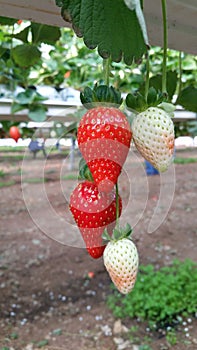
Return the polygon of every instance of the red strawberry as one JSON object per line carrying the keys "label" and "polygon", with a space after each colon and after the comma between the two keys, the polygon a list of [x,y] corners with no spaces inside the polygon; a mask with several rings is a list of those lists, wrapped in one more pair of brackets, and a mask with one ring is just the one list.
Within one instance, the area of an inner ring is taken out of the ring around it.
{"label": "red strawberry", "polygon": [[19,130],[17,126],[12,126],[11,128],[10,126],[9,134],[11,138],[12,138],[17,142],[18,140],[21,136]]}
{"label": "red strawberry", "polygon": [[119,175],[120,175],[122,167],[126,159],[129,149],[132,135],[130,126],[125,115],[118,109],[113,107],[96,107],[86,112],[79,123],[78,132],[78,142],[79,148],[91,172],[95,182],[99,188],[99,191],[110,192],[116,183]]}
{"label": "red strawberry", "polygon": [[[107,227],[109,234],[112,234],[113,228],[115,227],[116,219],[116,198],[115,191],[108,193],[99,193],[97,185],[92,182],[86,181],[77,185],[77,186],[72,193],[70,199],[70,209],[83,237],[88,253],[95,259],[96,259],[102,256],[106,245],[103,245],[102,236],[104,229]],[[122,209],[122,204],[120,196],[119,199],[119,216]]]}

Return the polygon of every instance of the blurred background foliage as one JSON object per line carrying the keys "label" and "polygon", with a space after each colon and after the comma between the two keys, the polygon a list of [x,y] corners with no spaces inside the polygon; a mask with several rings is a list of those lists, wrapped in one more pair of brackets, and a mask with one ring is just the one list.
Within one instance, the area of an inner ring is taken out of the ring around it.
{"label": "blurred background foliage", "polygon": [[[96,50],[90,50],[84,45],[83,40],[78,38],[71,29],[65,28],[59,28],[46,25],[31,23],[27,21],[13,20],[7,19],[0,17],[0,83],[6,84],[12,89],[17,85],[24,87],[31,85],[45,84],[59,88],[70,86],[81,90],[85,85],[93,86],[95,82],[102,80],[103,60],[98,54]],[[137,89],[144,83],[146,67],[146,61],[145,58],[142,62],[134,63],[129,67],[122,62],[118,63],[113,63],[111,71],[111,76],[114,86],[125,92]],[[172,50],[168,50],[167,70],[176,72],[179,77],[180,69],[180,57],[182,73],[181,78],[182,88],[192,85],[196,86],[197,78],[197,57],[191,55],[186,53],[182,53]],[[151,76],[156,76],[162,72],[162,49],[159,47],[152,47],[149,51]]]}
{"label": "blurred background foliage", "polygon": [[[13,98],[13,113],[25,108],[29,108],[29,117],[39,122],[38,114],[42,111],[41,121],[45,120],[46,116],[46,111],[43,107],[42,98],[36,94],[36,87],[42,85],[46,85],[54,87],[58,92],[62,89],[69,87],[79,90],[83,90],[85,86],[93,87],[95,83],[102,83],[104,79],[103,68],[103,60],[98,54],[97,50],[90,50],[84,44],[83,40],[78,38],[72,30],[67,28],[61,28],[14,19],[0,17],[0,84],[6,87],[9,93],[9,97]],[[191,111],[197,112],[197,57],[191,55],[183,52],[179,52],[168,49],[167,71],[168,76],[167,78],[169,95],[175,104],[179,104]],[[113,62],[111,69],[110,83],[123,93],[134,92],[138,90],[143,91],[145,85],[146,69],[146,60],[145,58],[138,62],[128,66],[122,61],[118,63]],[[158,47],[152,47],[149,52],[150,60],[150,85],[160,89],[161,83],[161,78],[163,54],[162,48]],[[176,126],[177,134],[184,132],[190,133],[188,126],[184,125]],[[24,89],[23,100],[21,104],[21,95],[15,91],[20,87]],[[34,94],[34,99],[29,97],[29,89],[33,87],[35,89]],[[25,93],[28,97],[28,101],[24,101]],[[3,95],[1,89],[0,94]]]}

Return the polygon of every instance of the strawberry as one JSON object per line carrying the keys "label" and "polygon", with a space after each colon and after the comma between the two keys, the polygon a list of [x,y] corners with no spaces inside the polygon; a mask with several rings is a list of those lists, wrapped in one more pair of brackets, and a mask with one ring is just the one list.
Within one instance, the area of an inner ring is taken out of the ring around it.
{"label": "strawberry", "polygon": [[113,282],[119,291],[124,294],[128,294],[133,288],[136,280],[138,269],[138,254],[137,249],[134,243],[129,239],[124,237],[118,240],[111,240],[107,245],[104,251],[103,257],[105,266]]}
{"label": "strawberry", "polygon": [[174,149],[174,126],[172,121],[169,115],[163,110],[157,107],[150,107],[145,111],[140,113],[135,117],[133,121],[132,126],[133,139],[136,147],[143,157],[153,165],[158,171],[163,172],[167,170],[169,166],[172,161]]}
{"label": "strawberry", "polygon": [[[99,193],[97,185],[94,183],[89,181],[85,181],[77,185],[77,186],[71,194],[70,199],[70,209],[75,220],[78,226],[84,240],[88,253],[95,259],[101,257],[105,248],[102,238],[103,231],[107,226],[109,234],[112,231],[115,225],[116,217],[116,196],[115,191],[108,193]],[[119,195],[119,216],[122,208],[122,203]]]}
{"label": "strawberry", "polygon": [[16,141],[17,143],[18,139],[22,136],[21,135],[17,126],[12,126],[11,128],[10,126],[9,133],[10,137]]}
{"label": "strawberry", "polygon": [[80,150],[92,174],[93,178],[99,189],[99,191],[110,192],[116,183],[119,175],[120,175],[122,167],[126,159],[129,149],[132,135],[130,126],[125,115],[118,109],[113,107],[95,107],[86,112],[79,123],[77,139]]}

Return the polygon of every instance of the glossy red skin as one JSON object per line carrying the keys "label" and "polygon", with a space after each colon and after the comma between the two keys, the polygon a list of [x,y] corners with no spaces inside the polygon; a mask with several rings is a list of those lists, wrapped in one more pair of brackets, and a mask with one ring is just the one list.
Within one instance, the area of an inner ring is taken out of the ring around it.
{"label": "glossy red skin", "polygon": [[96,107],[86,112],[79,124],[77,137],[79,148],[91,172],[95,182],[99,187],[99,191],[110,192],[116,183],[129,151],[132,135],[131,129],[126,117],[119,109],[112,107]]}
{"label": "glossy red skin", "polygon": [[[99,193],[97,185],[94,182],[85,181],[79,184],[78,185],[71,194],[69,207],[74,219],[78,226],[84,240],[88,253],[95,259],[100,258],[103,254],[104,250],[106,246],[103,242],[102,237],[105,228],[107,228],[109,234],[111,235],[116,223],[116,200],[115,191],[108,193]],[[119,195],[119,217],[122,210],[122,201]]]}
{"label": "glossy red skin", "polygon": [[21,135],[19,131],[18,127],[14,126],[12,126],[9,131],[9,134],[11,138],[13,138],[17,143],[18,139],[22,136]]}

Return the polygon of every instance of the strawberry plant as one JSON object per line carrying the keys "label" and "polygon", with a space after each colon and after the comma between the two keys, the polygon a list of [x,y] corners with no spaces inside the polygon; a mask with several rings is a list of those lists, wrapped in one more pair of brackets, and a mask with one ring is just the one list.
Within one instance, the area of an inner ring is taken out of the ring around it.
{"label": "strawberry plant", "polygon": [[[118,47],[119,41],[115,47],[108,44],[108,32],[105,27],[114,17],[114,11],[112,10],[107,22],[103,20],[104,36],[102,30],[98,31],[98,24],[93,5],[98,1],[92,0],[87,11],[83,11],[86,1],[77,0],[73,2],[61,0],[57,2],[62,8],[63,17],[70,20],[77,35],[82,36],[88,47],[93,48],[98,47],[99,54],[103,57],[104,77],[105,84],[96,84],[93,89],[86,87],[81,96],[81,101],[88,110],[82,117],[79,123],[77,131],[77,139],[79,148],[84,159],[80,174],[84,175],[84,180],[72,191],[70,199],[70,209],[85,242],[88,253],[94,258],[103,257],[104,264],[114,284],[123,295],[131,292],[135,284],[138,270],[138,253],[135,245],[130,238],[131,228],[128,223],[122,228],[119,223],[119,217],[121,216],[122,206],[118,190],[118,179],[128,154],[132,137],[137,148],[144,158],[148,160],[161,171],[166,171],[171,163],[174,149],[174,127],[171,117],[173,113],[174,107],[170,102],[167,87],[167,74],[166,69],[167,47],[166,3],[162,0],[164,41],[163,66],[163,73],[161,83],[161,91],[155,89],[150,83],[150,65],[148,52],[146,59],[146,78],[144,92],[129,93],[126,98],[126,107],[136,113],[131,127],[126,115],[119,109],[123,102],[120,91],[109,85],[111,67],[112,61],[120,62],[123,53],[125,62],[128,63],[130,59],[139,58],[141,54],[135,47],[135,55],[124,46],[123,31],[119,33],[123,41],[122,50]],[[117,6],[120,12],[124,13],[124,18],[130,18],[134,15],[138,18],[142,31],[143,39],[148,46],[143,18],[136,2],[125,1],[125,5],[119,1]],[[100,20],[111,5],[106,1],[100,1],[98,5],[101,13]],[[89,33],[89,17],[95,24],[90,37]],[[103,240],[110,241],[104,244]]]}
{"label": "strawberry plant", "polygon": [[35,90],[37,89],[28,88],[23,92],[18,93],[16,97],[14,97],[11,109],[12,113],[15,113],[25,109],[28,109],[28,116],[30,120],[37,121],[44,121],[46,118],[46,114],[47,110],[46,106],[45,106],[41,103],[47,99],[44,97]]}

